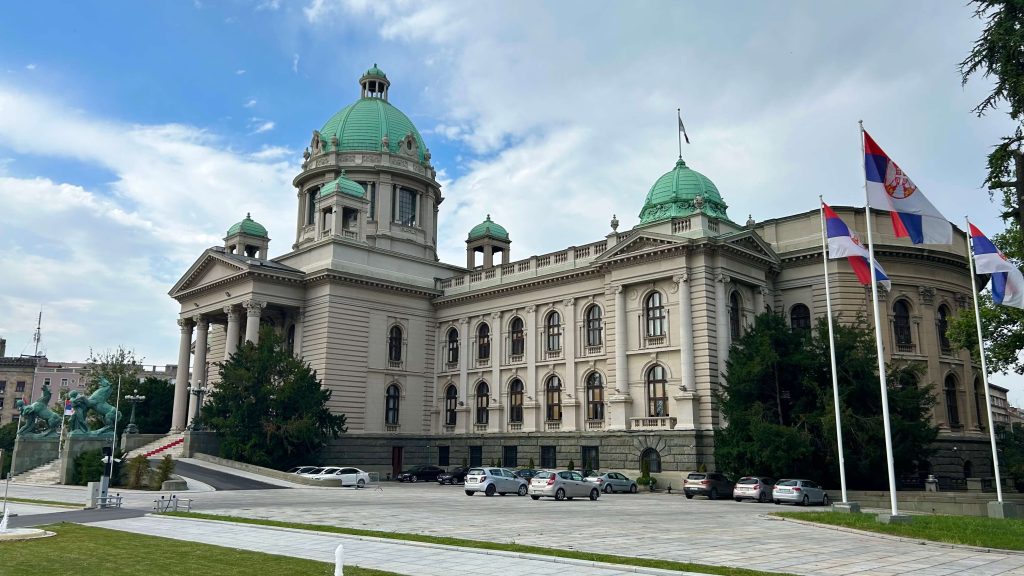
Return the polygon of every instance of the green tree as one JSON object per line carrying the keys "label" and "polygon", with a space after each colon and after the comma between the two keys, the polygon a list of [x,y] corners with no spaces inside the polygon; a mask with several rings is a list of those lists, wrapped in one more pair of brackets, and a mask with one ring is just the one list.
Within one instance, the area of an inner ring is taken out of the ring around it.
{"label": "green tree", "polygon": [[10,469],[17,430],[17,422],[11,422],[0,427],[0,448],[4,453],[3,459],[0,463],[0,478],[4,478]]}
{"label": "green tree", "polygon": [[1016,426],[1007,427],[1002,425],[997,425],[997,443],[1000,454],[1001,473],[1014,478],[1015,488],[1019,491],[1024,491],[1024,427]]}
{"label": "green tree", "polygon": [[[735,475],[758,473],[775,476],[808,476],[836,486],[839,478],[827,321],[822,318],[813,330],[791,330],[781,316],[768,313],[756,317],[753,326],[736,342],[730,352],[726,385],[718,398],[728,426],[716,433],[716,460],[723,471]],[[862,319],[848,325],[835,322],[836,348],[847,478],[850,485],[862,488],[884,488],[887,484],[886,465],[877,366],[873,334]],[[928,418],[933,401],[929,387],[919,384],[920,366],[889,367],[889,397],[896,469],[911,473],[929,453],[928,448],[937,435]]]}
{"label": "green tree", "polygon": [[[143,358],[136,355],[133,349],[119,346],[115,349],[98,352],[91,350],[87,361],[88,365],[84,372],[86,381],[86,393],[90,394],[98,388],[101,378],[106,378],[114,387],[114,391],[107,400],[109,404],[120,407],[123,418],[117,421],[117,435],[121,434],[128,423],[125,410],[126,404],[122,401],[124,395],[130,394],[133,387],[137,385],[142,369]],[[103,426],[94,415],[90,415],[90,427],[94,429]]]}
{"label": "green tree", "polygon": [[314,371],[285,348],[283,340],[272,329],[266,328],[261,331],[258,345],[246,341],[228,361],[219,365],[220,381],[202,409],[202,422],[218,432],[222,457],[259,465],[284,469],[315,459],[315,455],[327,442],[345,432],[345,416],[332,414],[327,405],[332,392],[321,387]]}
{"label": "green tree", "polygon": [[[158,434],[165,433],[170,429],[173,404],[174,387],[168,380],[149,377],[140,382],[129,391],[123,390],[124,394],[136,394],[145,396],[145,400],[137,405],[135,421],[140,433],[147,434]],[[123,415],[127,421],[131,411],[131,406],[124,403],[121,408]]]}

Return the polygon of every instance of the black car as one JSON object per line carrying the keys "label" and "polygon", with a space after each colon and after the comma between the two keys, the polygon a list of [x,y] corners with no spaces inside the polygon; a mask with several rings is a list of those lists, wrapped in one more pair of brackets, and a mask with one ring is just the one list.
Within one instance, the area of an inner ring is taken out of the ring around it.
{"label": "black car", "polygon": [[436,481],[440,484],[452,484],[463,483],[465,482],[465,478],[469,469],[461,466],[452,469],[449,471],[438,476]]}
{"label": "black car", "polygon": [[521,469],[514,471],[516,475],[529,481],[541,470],[535,469]]}
{"label": "black car", "polygon": [[445,470],[437,466],[417,466],[409,469],[401,473],[397,478],[398,481],[403,482],[432,481],[436,481],[439,475],[444,474]]}

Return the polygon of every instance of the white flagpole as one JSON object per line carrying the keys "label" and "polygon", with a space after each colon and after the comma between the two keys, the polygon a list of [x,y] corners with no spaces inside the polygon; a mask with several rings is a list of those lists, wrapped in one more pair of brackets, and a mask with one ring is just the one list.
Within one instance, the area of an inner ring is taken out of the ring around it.
{"label": "white flagpole", "polygon": [[[866,201],[865,212],[867,224],[867,228],[869,255],[869,262],[872,296],[872,305],[875,328],[876,346],[883,417],[887,463],[888,480],[890,493],[891,515],[897,516],[898,512],[890,418],[889,411],[884,352],[881,331],[881,324],[878,300],[878,291],[876,279],[872,219],[870,200],[867,191],[866,168],[863,164],[865,171],[865,195]],[[861,135],[862,153],[864,159],[864,134],[862,121],[859,121]]]}
{"label": "white flagpole", "polygon": [[58,457],[60,454],[63,440],[63,436],[66,418],[66,399],[61,402],[61,417],[62,421],[61,426],[58,444]]}
{"label": "white flagpole", "polygon": [[834,406],[838,451],[842,498],[844,504],[848,503],[843,442],[838,388],[837,367],[835,349],[835,341],[833,323],[833,316],[831,304],[827,244],[823,198],[819,196],[820,205],[819,209],[821,221],[824,275],[829,337]]}
{"label": "white flagpole", "polygon": [[979,353],[981,363],[983,384],[985,391],[985,397],[989,432],[992,454],[998,502],[1003,503],[1000,472],[997,450],[994,421],[992,415],[992,408],[987,375],[987,364],[984,350],[979,303],[979,296],[976,284],[973,250],[970,231],[970,221],[965,217],[967,224],[966,234],[969,265],[972,287]]}

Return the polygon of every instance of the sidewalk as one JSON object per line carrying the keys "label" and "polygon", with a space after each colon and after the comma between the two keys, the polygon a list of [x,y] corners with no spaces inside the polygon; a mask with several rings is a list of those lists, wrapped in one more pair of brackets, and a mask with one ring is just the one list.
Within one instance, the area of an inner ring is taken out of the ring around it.
{"label": "sidewalk", "polygon": [[88,525],[136,533],[332,563],[338,544],[344,545],[344,564],[389,571],[410,576],[448,576],[461,573],[549,574],[556,573],[571,573],[575,576],[623,576],[635,574],[699,576],[695,573],[626,566],[543,556],[392,540],[331,534],[291,529],[256,526],[226,522],[152,516],[96,522]]}

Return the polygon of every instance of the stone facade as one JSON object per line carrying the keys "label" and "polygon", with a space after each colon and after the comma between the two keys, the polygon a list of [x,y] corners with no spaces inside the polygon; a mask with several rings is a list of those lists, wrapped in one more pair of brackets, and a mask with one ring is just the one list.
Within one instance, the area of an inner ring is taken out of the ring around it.
{"label": "stone facade", "polygon": [[[657,181],[644,206],[644,222],[628,231],[612,230],[595,241],[518,260],[510,258],[510,235],[500,236],[501,264],[486,255],[498,249],[469,235],[466,268],[437,261],[438,208],[443,201],[427,149],[412,130],[397,149],[383,128],[380,149],[346,149],[349,133],[337,115],[313,139],[295,183],[297,203],[295,240],[287,254],[267,259],[269,239],[249,217],[231,228],[223,246],[207,249],[169,292],[181,305],[174,430],[186,427],[197,405],[187,386],[217,386],[215,363],[227,358],[243,340],[256,341],[260,324],[274,327],[332,391],[331,409],[348,417],[349,432],[324,455],[327,460],[393,473],[410,464],[508,461],[515,446],[516,464],[542,463],[543,446],[554,446],[557,467],[596,458],[602,467],[638,471],[642,455],[668,472],[714,466],[713,432],[724,424],[715,401],[731,342],[764,310],[778,311],[795,323],[811,322],[826,313],[819,211],[738,226],[725,215],[725,205],[711,181],[680,162]],[[946,318],[972,303],[964,234],[956,230],[953,246],[916,247],[891,235],[887,214],[875,214],[876,253],[892,280],[892,289],[880,297],[888,360],[923,363],[940,399],[932,416],[946,442],[984,444],[985,422],[977,406],[980,379],[966,354],[952,349],[940,334]],[[859,284],[845,261],[828,262],[834,309],[844,320],[870,316],[870,291]],[[864,209],[834,208],[853,230],[866,230]],[[973,472],[981,476],[989,462],[979,454]],[[364,79],[363,98],[386,98],[386,91],[368,92]],[[475,252],[485,250],[484,265],[475,266]]]}

